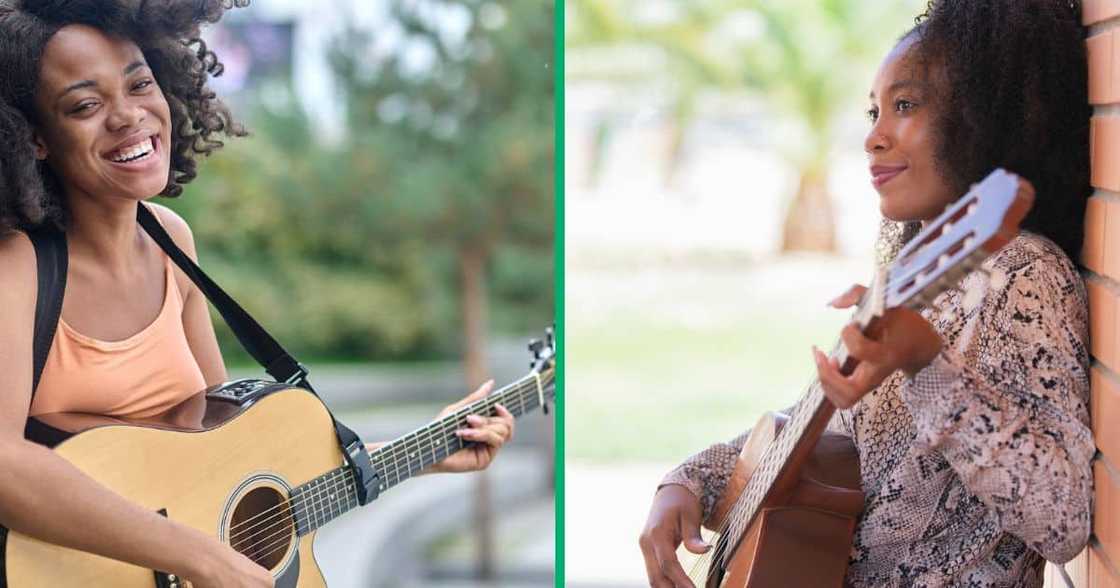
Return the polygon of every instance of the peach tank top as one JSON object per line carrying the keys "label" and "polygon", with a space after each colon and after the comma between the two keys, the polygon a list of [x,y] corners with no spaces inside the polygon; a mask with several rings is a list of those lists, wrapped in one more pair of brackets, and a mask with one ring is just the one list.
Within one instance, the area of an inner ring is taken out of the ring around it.
{"label": "peach tank top", "polygon": [[58,412],[80,412],[134,418],[144,418],[159,414],[205,388],[205,380],[188,345],[182,321],[183,301],[174,277],[172,261],[165,255],[165,295],[161,311],[152,323],[136,334],[123,340],[110,342],[92,338],[77,332],[60,317],[55,335],[29,412],[30,416]]}

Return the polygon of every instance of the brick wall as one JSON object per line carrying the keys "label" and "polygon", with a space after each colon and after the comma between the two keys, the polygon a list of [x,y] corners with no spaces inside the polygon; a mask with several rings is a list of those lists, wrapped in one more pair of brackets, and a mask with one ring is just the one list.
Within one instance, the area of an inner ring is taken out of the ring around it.
{"label": "brick wall", "polygon": [[[1091,129],[1092,179],[1096,191],[1090,200],[1086,217],[1086,235],[1081,262],[1084,267],[1090,301],[1092,368],[1092,425],[1097,445],[1104,457],[1094,463],[1095,505],[1093,520],[1093,536],[1089,548],[1065,567],[1079,588],[1120,588],[1120,0],[1083,0],[1083,18],[1091,30],[1087,41],[1090,79],[1089,95],[1095,111]],[[1064,583],[1050,568],[1047,579],[1049,586],[1062,587]]]}

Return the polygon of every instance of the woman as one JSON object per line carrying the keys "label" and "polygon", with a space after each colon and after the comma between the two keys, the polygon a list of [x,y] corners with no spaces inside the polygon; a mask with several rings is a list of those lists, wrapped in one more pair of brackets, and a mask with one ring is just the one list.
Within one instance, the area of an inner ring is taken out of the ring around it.
{"label": "woman", "polygon": [[[848,325],[840,337],[862,365],[847,377],[816,348],[814,358],[825,395],[840,409],[829,428],[852,437],[859,452],[865,507],[857,526],[846,579],[850,586],[1042,586],[1044,559],[1062,563],[1074,557],[1086,544],[1090,525],[1092,436],[1088,427],[1087,308],[1083,284],[1071,259],[1079,250],[1089,185],[1087,71],[1080,7],[1065,0],[935,0],[883,62],[871,88],[870,129],[864,144],[883,215],[913,233],[996,167],[1004,167],[1031,182],[1038,194],[1020,236],[985,263],[992,279],[976,273],[966,279],[987,292],[976,299],[948,291],[921,314],[901,308],[886,313],[884,334],[875,342]],[[673,552],[682,541],[689,552],[706,552],[699,530],[725,485],[746,435],[700,452],[669,474],[658,490],[640,542],[652,587],[692,586]],[[853,307],[863,290],[859,285],[830,303],[837,308]]]}
{"label": "woman", "polygon": [[[162,517],[111,492],[47,449],[25,441],[22,432],[27,416],[66,410],[137,417],[161,412],[206,387],[228,379],[202,294],[136,223],[137,205],[150,206],[177,244],[193,258],[196,250],[188,225],[168,208],[140,203],[156,195],[177,196],[196,173],[195,158],[221,147],[216,134],[245,135],[204,83],[222,67],[198,37],[200,24],[216,22],[230,3],[218,0],[133,2],[96,0],[0,2],[0,167],[0,329],[0,363],[6,390],[0,397],[0,513],[0,523],[29,536],[176,574],[201,587],[272,586],[269,573],[211,536]],[[53,346],[32,403],[32,337],[37,289],[35,253],[25,231],[48,223],[65,230],[69,251],[67,290]],[[497,417],[469,416],[471,427],[456,433],[477,444],[434,467],[432,471],[467,471],[485,468],[513,433],[513,417],[502,407]],[[487,384],[455,406],[483,397],[491,386]]]}

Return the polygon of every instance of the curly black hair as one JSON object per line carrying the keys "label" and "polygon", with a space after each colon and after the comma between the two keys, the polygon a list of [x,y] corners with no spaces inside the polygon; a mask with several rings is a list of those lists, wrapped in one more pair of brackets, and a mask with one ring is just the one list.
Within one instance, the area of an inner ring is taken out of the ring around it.
{"label": "curly black hair", "polygon": [[1085,39],[1088,32],[1081,23],[1081,2],[1076,0],[932,0],[903,39],[914,36],[916,55],[925,65],[934,64],[945,83],[939,85],[939,114],[935,122],[935,154],[948,181],[959,195],[999,166],[1030,180],[1037,192],[1035,205],[1020,227],[1047,237],[1059,245],[1071,259],[1077,259],[1082,245],[1085,208],[1091,192],[1089,131],[1092,109],[1088,99],[1088,74]]}
{"label": "curly black hair", "polygon": [[234,120],[229,110],[206,85],[208,77],[221,75],[223,66],[200,37],[200,26],[217,22],[227,9],[247,6],[251,0],[0,0],[0,136],[5,139],[0,145],[0,235],[12,229],[28,229],[49,222],[62,229],[67,219],[66,203],[58,181],[48,166],[35,158],[32,145],[33,129],[38,119],[34,100],[39,81],[42,55],[49,40],[64,26],[75,24],[89,25],[111,36],[132,40],[142,51],[170,107],[172,125],[170,153],[171,161],[168,183],[162,195],[175,197],[197,176],[196,155],[207,155],[224,145],[214,135],[245,136],[247,131]]}

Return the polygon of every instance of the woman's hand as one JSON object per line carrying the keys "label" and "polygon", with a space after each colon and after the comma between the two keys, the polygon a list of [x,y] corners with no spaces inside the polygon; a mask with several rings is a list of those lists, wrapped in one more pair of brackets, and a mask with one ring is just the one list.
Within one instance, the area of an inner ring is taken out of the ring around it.
{"label": "woman's hand", "polygon": [[649,584],[653,588],[695,588],[677,558],[676,549],[683,542],[686,548],[693,553],[700,554],[707,552],[710,548],[701,538],[700,527],[702,511],[699,499],[683,486],[672,484],[663,487],[656,493],[646,525],[641,534],[639,542],[645,562]]}
{"label": "woman's hand", "polygon": [[[456,430],[455,434],[465,441],[476,443],[455,453],[443,461],[432,466],[428,471],[432,473],[457,473],[481,470],[489,466],[500,448],[514,436],[514,416],[501,404],[495,406],[497,416],[489,417],[473,414],[466,417],[469,428]],[[437,415],[438,419],[456,411],[466,405],[482,399],[487,396],[495,384],[491,379],[473,393],[459,401],[446,407]]]}
{"label": "woman's hand", "polygon": [[[902,370],[908,377],[912,377],[927,366],[941,351],[943,343],[939,333],[917,312],[901,307],[887,310],[877,321],[878,336],[874,340],[865,336],[853,322],[841,331],[841,338],[851,357],[859,360],[857,367],[849,376],[841,375],[839,362],[813,347],[814,357],[823,391],[838,409],[844,409],[852,406],[897,370]],[[857,284],[832,302],[830,306],[841,309],[851,307],[858,303],[867,288]]]}
{"label": "woman's hand", "polygon": [[197,559],[196,566],[203,566],[197,571],[192,573],[186,578],[194,588],[274,588],[274,580],[270,572],[240,553],[225,544],[214,541],[212,549],[208,549],[208,554]]}

